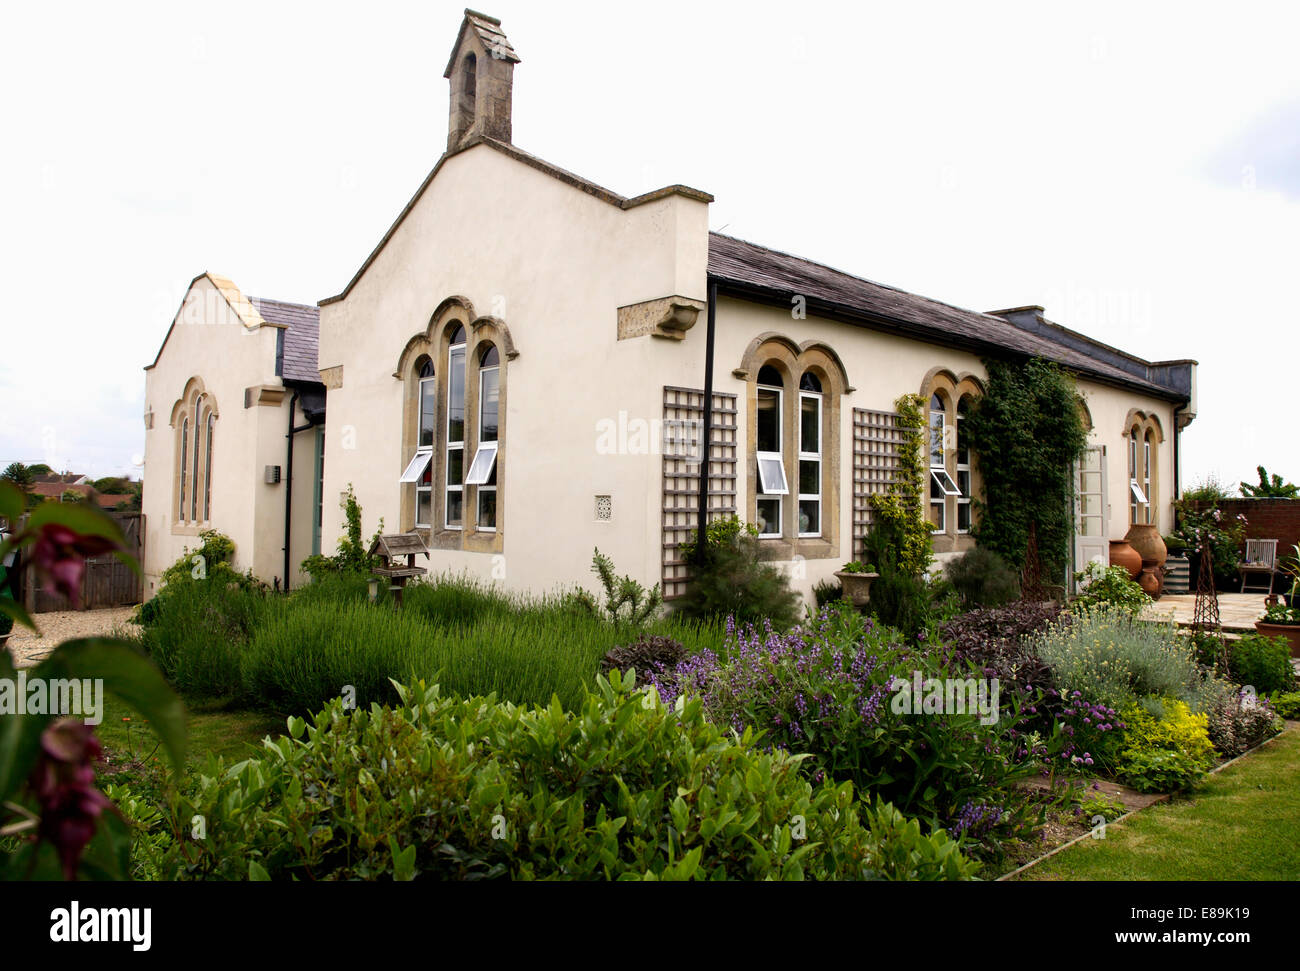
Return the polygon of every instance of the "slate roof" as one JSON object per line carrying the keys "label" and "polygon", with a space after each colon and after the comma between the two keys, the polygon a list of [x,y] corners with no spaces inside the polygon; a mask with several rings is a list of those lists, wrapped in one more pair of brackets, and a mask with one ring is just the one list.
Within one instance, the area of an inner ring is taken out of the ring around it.
{"label": "slate roof", "polygon": [[319,309],[315,307],[284,302],[265,298],[249,297],[251,303],[264,320],[271,324],[284,325],[283,358],[280,375],[286,380],[293,380],[320,384],[318,361],[319,331]]}
{"label": "slate roof", "polygon": [[[1095,342],[1055,340],[1041,333],[1032,333],[1000,316],[964,309],[861,278],[814,262],[732,237],[710,232],[708,272],[725,291],[790,307],[793,294],[803,295],[808,301],[807,312],[939,344],[958,347],[983,355],[1041,357],[1101,381],[1146,391],[1158,397],[1180,400],[1187,396],[1182,390],[1134,372],[1150,373],[1161,368],[1125,354],[1131,367],[1117,367],[1113,350]],[[1096,353],[1088,353],[1089,342]]]}

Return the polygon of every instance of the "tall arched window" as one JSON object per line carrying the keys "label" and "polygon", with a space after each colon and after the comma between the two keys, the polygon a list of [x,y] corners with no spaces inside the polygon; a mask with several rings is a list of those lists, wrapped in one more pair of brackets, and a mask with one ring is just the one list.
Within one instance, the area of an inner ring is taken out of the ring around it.
{"label": "tall arched window", "polygon": [[193,469],[190,502],[190,520],[198,522],[198,495],[200,487],[200,442],[201,426],[198,415],[202,400],[201,395],[195,404],[195,417],[193,437]]}
{"label": "tall arched window", "polygon": [[971,454],[965,427],[965,420],[968,413],[970,396],[963,396],[958,403],[956,418],[956,462],[955,466],[957,487],[959,494],[956,498],[956,528],[958,533],[970,533],[972,523],[971,512],[971,500],[973,483]]}
{"label": "tall arched window", "polygon": [[818,537],[822,531],[822,385],[816,375],[806,371],[799,381],[799,466],[798,529],[800,537]]}
{"label": "tall arched window", "polygon": [[436,428],[436,407],[437,401],[435,373],[432,361],[426,357],[417,363],[416,391],[417,415],[416,450],[399,481],[403,483],[414,483],[416,500],[414,521],[416,526],[427,528],[432,525],[433,507],[433,490],[432,486],[433,466],[432,458]]}
{"label": "tall arched window", "polygon": [[478,446],[465,483],[476,487],[476,529],[488,531],[495,530],[497,522],[497,466],[499,443],[499,352],[493,344],[487,343],[479,350],[478,427]]}
{"label": "tall arched window", "polygon": [[1144,439],[1140,433],[1140,428],[1135,426],[1130,431],[1128,437],[1128,467],[1130,483],[1129,503],[1130,507],[1130,524],[1146,523],[1149,513],[1149,494],[1143,486],[1143,469],[1144,461],[1149,471],[1149,454],[1144,455]]}
{"label": "tall arched window", "polygon": [[466,352],[466,332],[464,326],[457,326],[451,337],[448,352],[448,388],[445,504],[445,526],[450,529],[463,529],[464,461],[466,410],[465,362]]}
{"label": "tall arched window", "polygon": [[188,462],[189,420],[187,416],[182,422],[180,435],[179,488],[179,505],[177,519],[182,522],[186,522],[187,498],[187,491],[188,483],[187,478]]}
{"label": "tall arched window", "polygon": [[204,520],[210,523],[211,517],[212,474],[213,456],[213,437],[215,421],[215,416],[209,411],[206,422],[206,447],[204,484]]}
{"label": "tall arched window", "polygon": [[948,408],[944,396],[936,392],[931,397],[929,404],[930,519],[937,532],[947,532],[947,497],[960,495],[960,491],[948,471],[946,459],[946,447],[948,439]]}
{"label": "tall arched window", "polygon": [[758,487],[756,502],[756,518],[760,536],[777,537],[782,535],[783,513],[783,497],[789,494],[783,450],[783,385],[781,373],[770,364],[759,369],[757,380],[756,429],[756,452]]}

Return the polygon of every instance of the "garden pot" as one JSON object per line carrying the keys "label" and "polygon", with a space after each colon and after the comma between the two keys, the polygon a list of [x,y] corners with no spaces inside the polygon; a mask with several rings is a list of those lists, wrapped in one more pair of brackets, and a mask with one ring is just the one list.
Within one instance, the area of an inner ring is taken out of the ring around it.
{"label": "garden pot", "polygon": [[1124,538],[1141,557],[1144,567],[1163,567],[1168,554],[1166,545],[1158,529],[1153,524],[1134,524]]}
{"label": "garden pot", "polygon": [[1137,579],[1138,584],[1146,594],[1154,599],[1159,599],[1162,591],[1162,582],[1159,567],[1148,567],[1144,566]]}
{"label": "garden pot", "polygon": [[1293,658],[1300,658],[1300,625],[1294,624],[1275,624],[1256,620],[1255,627],[1258,633],[1264,636],[1286,638],[1289,644],[1290,653]]}
{"label": "garden pot", "polygon": [[1121,566],[1129,573],[1130,579],[1136,580],[1142,569],[1142,556],[1125,540],[1111,540],[1109,546],[1109,563],[1113,566]]}
{"label": "garden pot", "polygon": [[864,607],[869,603],[871,583],[878,577],[879,573],[851,573],[843,571],[838,571],[834,574],[840,581],[843,592],[855,607]]}

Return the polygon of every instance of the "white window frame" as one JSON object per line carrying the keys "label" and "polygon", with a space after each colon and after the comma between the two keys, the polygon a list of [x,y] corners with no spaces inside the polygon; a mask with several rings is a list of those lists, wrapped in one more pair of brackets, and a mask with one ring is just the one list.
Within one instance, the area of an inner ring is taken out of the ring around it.
{"label": "white window frame", "polygon": [[412,483],[418,483],[421,476],[432,458],[432,448],[417,449],[398,481],[403,484]]}
{"label": "white window frame", "polygon": [[206,445],[205,458],[204,491],[204,522],[211,522],[211,508],[213,449],[213,436],[215,417],[210,411],[205,421],[206,435],[205,441]]}
{"label": "white window frame", "polygon": [[1145,507],[1145,520],[1148,524],[1152,522],[1150,501],[1151,491],[1151,477],[1152,453],[1150,436],[1148,432],[1143,438],[1143,468],[1142,491],[1146,498]]}
{"label": "white window frame", "polygon": [[1134,515],[1137,515],[1137,507],[1143,506],[1147,504],[1149,500],[1146,494],[1139,483],[1135,480],[1131,480],[1130,484],[1131,492],[1134,502]]}
{"label": "white window frame", "polygon": [[[813,494],[798,493],[796,516],[801,515],[803,503],[816,501],[817,507],[817,531],[798,531],[797,536],[801,538],[819,538],[823,535],[822,526],[822,440],[823,436],[822,417],[822,395],[814,392],[799,391],[798,433],[800,450],[798,456],[799,465],[796,470],[797,482],[802,486],[802,462],[816,462],[817,470],[817,492]],[[817,452],[804,451],[803,434],[803,399],[814,399],[817,404]]]}
{"label": "white window frame", "polygon": [[[498,441],[490,441],[479,444],[473,460],[465,476],[465,485],[486,486],[497,457],[499,445]],[[483,469],[476,476],[474,469],[479,466],[481,459],[485,462]],[[495,489],[495,485],[487,488]]]}
{"label": "white window frame", "polygon": [[[962,511],[963,506],[967,511],[968,524],[971,524],[970,514],[971,497],[970,492],[973,488],[973,480],[969,444],[965,449],[966,462],[962,461],[963,444],[961,403],[959,401],[954,417],[954,422],[956,443],[955,456],[956,484],[959,493],[956,498],[955,523],[955,531],[959,534],[968,534],[971,530],[969,525],[965,528],[961,527]],[[964,493],[961,489],[961,477],[964,472],[968,488]]]}
{"label": "white window frame", "polygon": [[[468,400],[467,382],[462,381],[462,389],[466,399],[462,403],[462,427],[461,438],[454,443],[450,438],[450,425],[452,413],[451,399],[455,370],[453,359],[459,349],[462,374],[467,370],[467,343],[465,339],[448,347],[447,400],[448,402],[446,420],[444,424],[446,439],[446,465],[444,471],[442,486],[444,498],[444,528],[451,530],[463,530],[467,511],[464,499],[464,478],[466,471],[463,460],[465,448],[465,428],[468,424],[467,404]],[[454,486],[447,481],[451,466],[451,455],[455,450],[461,452],[462,481]],[[460,493],[461,523],[455,524],[450,522],[449,515],[451,504],[448,500],[451,493]]]}
{"label": "white window frame", "polygon": [[[776,419],[777,451],[756,451],[757,493],[755,500],[755,515],[757,519],[757,503],[760,498],[775,499],[777,507],[776,532],[763,532],[759,534],[760,538],[779,538],[783,536],[784,507],[785,503],[783,497],[789,495],[789,488],[785,467],[783,426],[784,388],[762,384],[757,386],[757,390],[772,392],[776,397]],[[765,461],[774,463],[779,482],[770,482],[764,468]]]}
{"label": "white window frame", "polygon": [[[938,513],[937,522],[934,526],[934,531],[942,533],[947,531],[947,496],[960,494],[948,473],[945,465],[935,465],[934,447],[936,427],[935,416],[938,415],[938,437],[940,461],[944,461],[947,432],[947,413],[945,405],[944,410],[938,411],[930,408],[928,421],[929,431],[929,440],[927,450],[932,483],[939,485],[944,495],[936,500],[931,489],[927,488],[929,503]],[[937,397],[937,393],[932,393],[931,398]],[[942,479],[948,479],[946,484]]]}
{"label": "white window frame", "polygon": [[186,508],[186,496],[188,461],[188,444],[189,416],[183,416],[180,438],[180,468],[178,522],[183,523],[187,522],[185,514]]}
{"label": "white window frame", "polygon": [[[499,438],[484,442],[480,441],[473,460],[465,472],[465,485],[476,485],[474,528],[482,532],[496,532],[497,525],[485,526],[480,524],[482,509],[482,500],[485,493],[491,493],[495,498],[498,488],[496,484],[487,484],[499,455]],[[500,427],[500,373],[499,364],[479,369],[479,387],[477,432],[481,436],[483,427],[484,381],[489,373],[496,375],[498,383],[498,436]],[[474,476],[474,470],[484,453],[490,453],[486,459],[487,464],[478,476]],[[500,512],[499,505],[497,509],[498,517]]]}

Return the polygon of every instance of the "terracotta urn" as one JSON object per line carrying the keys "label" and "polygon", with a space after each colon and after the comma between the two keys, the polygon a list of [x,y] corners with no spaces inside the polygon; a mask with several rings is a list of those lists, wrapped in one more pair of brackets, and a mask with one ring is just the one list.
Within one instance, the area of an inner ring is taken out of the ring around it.
{"label": "terracotta urn", "polygon": [[1268,637],[1281,637],[1287,640],[1292,658],[1300,658],[1300,624],[1276,624],[1260,620],[1255,622],[1255,628],[1259,634]]}
{"label": "terracotta urn", "polygon": [[1146,594],[1154,599],[1159,599],[1163,586],[1160,567],[1148,568],[1144,567],[1136,579],[1139,585]]}
{"label": "terracotta urn", "polygon": [[1136,580],[1142,570],[1143,564],[1141,555],[1125,540],[1111,540],[1109,544],[1109,565],[1122,567],[1129,573],[1130,579]]}
{"label": "terracotta urn", "polygon": [[1134,524],[1124,538],[1140,556],[1145,567],[1163,567],[1168,555],[1166,546],[1156,526],[1152,524]]}

